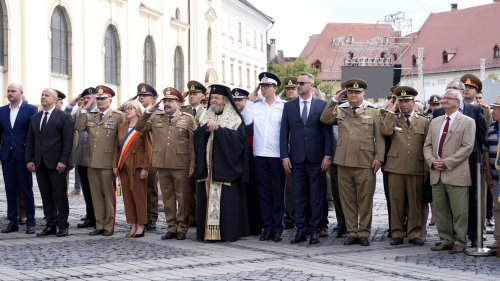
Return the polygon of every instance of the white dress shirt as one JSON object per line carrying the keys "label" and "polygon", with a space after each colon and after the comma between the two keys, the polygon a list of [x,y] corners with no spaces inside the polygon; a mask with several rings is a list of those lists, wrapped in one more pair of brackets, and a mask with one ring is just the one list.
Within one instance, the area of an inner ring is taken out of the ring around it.
{"label": "white dress shirt", "polygon": [[312,95],[310,95],[308,99],[304,100],[302,97],[299,96],[300,115],[298,116],[302,116],[302,114],[304,106],[304,101],[307,101],[307,117],[309,116],[310,110],[312,99]]}
{"label": "white dress shirt", "polygon": [[9,106],[10,112],[10,120],[11,128],[14,128],[15,121],[19,112],[20,108],[22,104],[22,102],[20,102],[17,106],[13,108],[11,103]]}
{"label": "white dress shirt", "polygon": [[442,134],[448,117],[450,118],[448,129],[448,134],[451,133],[451,129],[450,131],[453,122],[457,115],[459,111],[458,110],[456,111],[450,115],[449,116],[445,114],[444,117],[443,122],[441,125],[439,133],[438,146],[437,148],[436,146],[436,155],[440,155],[438,154],[439,148],[439,142],[440,144]]}
{"label": "white dress shirt", "polygon": [[55,108],[55,105],[54,107],[47,111],[43,110],[42,113],[42,117],[40,121],[39,129],[41,130],[43,119],[44,121],[45,113],[48,112],[47,117],[46,124],[47,124],[50,118],[52,113]]}

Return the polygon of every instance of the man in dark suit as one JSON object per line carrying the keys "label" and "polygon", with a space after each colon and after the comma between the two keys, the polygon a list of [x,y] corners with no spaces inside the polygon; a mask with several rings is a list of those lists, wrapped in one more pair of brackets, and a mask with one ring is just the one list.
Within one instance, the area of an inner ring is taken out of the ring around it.
{"label": "man in dark suit", "polygon": [[[295,222],[298,229],[295,237],[291,240],[292,244],[305,241],[308,228],[311,234],[310,245],[319,243],[318,233],[325,201],[325,172],[331,164],[332,152],[332,140],[331,127],[320,124],[320,116],[327,103],[312,96],[312,91],[314,80],[313,74],[303,72],[299,75],[297,81],[299,97],[284,104],[280,133],[280,154],[286,174],[292,173],[294,184],[294,200]],[[306,221],[308,203],[310,209],[310,219]],[[309,186],[309,191],[304,187]],[[305,202],[308,197],[309,202]]]}
{"label": "man in dark suit", "polygon": [[11,104],[0,107],[0,133],[1,139],[0,154],[0,158],[2,165],[7,201],[7,216],[9,220],[9,224],[1,233],[8,233],[18,231],[17,196],[19,187],[23,199],[27,220],[26,225],[26,234],[35,234],[35,210],[33,193],[32,188],[32,175],[26,168],[24,160],[24,150],[25,142],[31,116],[37,112],[37,107],[23,102],[23,86],[14,82],[7,87],[7,98]]}
{"label": "man in dark suit", "polygon": [[[58,98],[57,92],[52,89],[48,88],[42,92],[41,99],[41,103],[43,110],[32,116],[26,141],[25,160],[29,171],[36,172],[36,176],[42,199],[44,213],[46,221],[46,226],[43,231],[37,234],[37,236],[45,236],[57,233],[57,237],[68,236],[68,218],[69,210],[67,192],[67,185],[66,176],[68,171],[67,167],[72,147],[73,133],[72,119],[70,115],[56,108],[55,105]],[[56,233],[56,226],[58,230]]]}
{"label": "man in dark suit", "polygon": [[[471,247],[476,248],[478,235],[477,230],[477,178],[482,176],[477,174],[477,164],[483,161],[481,157],[482,153],[482,149],[486,142],[487,128],[487,124],[482,111],[481,107],[461,101],[459,108],[459,112],[474,119],[476,125],[474,149],[469,157],[469,164],[472,183],[469,189],[469,198],[468,229],[467,233],[469,238],[471,241]],[[447,86],[447,90],[458,90],[464,97],[466,94],[466,88],[465,84],[459,81],[452,81]],[[433,118],[441,116],[445,114],[444,109],[440,108],[433,112]]]}

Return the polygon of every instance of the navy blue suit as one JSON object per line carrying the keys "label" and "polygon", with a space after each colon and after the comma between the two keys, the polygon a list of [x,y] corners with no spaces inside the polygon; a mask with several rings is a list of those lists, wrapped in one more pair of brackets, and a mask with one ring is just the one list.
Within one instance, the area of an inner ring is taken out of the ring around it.
{"label": "navy blue suit", "polygon": [[[482,175],[477,175],[477,163],[482,163],[482,157],[483,145],[486,145],[487,129],[487,124],[483,114],[482,108],[476,105],[463,103],[463,114],[470,117],[476,121],[476,132],[474,148],[469,158],[469,162],[472,184],[469,190],[469,199],[468,222],[468,234],[470,241],[477,242],[478,235],[477,230],[477,178]],[[441,108],[433,112],[433,118],[441,116],[445,114],[444,110]]]}
{"label": "navy blue suit", "polygon": [[[309,228],[312,233],[317,232],[321,224],[322,213],[323,211],[326,193],[325,184],[325,173],[321,171],[321,163],[325,156],[332,157],[332,141],[331,126],[327,126],[320,123],[320,116],[327,102],[313,97],[311,103],[306,124],[304,125],[301,118],[299,102],[300,98],[293,99],[285,104],[283,111],[280,134],[280,159],[290,158],[292,168],[292,174],[294,182],[294,202],[295,222],[299,232],[303,232]],[[310,219],[306,222],[307,210],[308,206],[307,199],[309,199],[310,213]]]}
{"label": "navy blue suit", "polygon": [[0,106],[0,134],[1,138],[0,153],[0,159],[2,162],[2,167],[5,184],[7,203],[7,216],[11,224],[18,224],[17,211],[17,187],[22,192],[27,220],[27,225],[35,226],[35,213],[33,192],[32,173],[26,168],[25,157],[25,145],[31,116],[38,111],[37,107],[33,105],[22,103],[20,107],[13,128],[10,122],[10,105]]}

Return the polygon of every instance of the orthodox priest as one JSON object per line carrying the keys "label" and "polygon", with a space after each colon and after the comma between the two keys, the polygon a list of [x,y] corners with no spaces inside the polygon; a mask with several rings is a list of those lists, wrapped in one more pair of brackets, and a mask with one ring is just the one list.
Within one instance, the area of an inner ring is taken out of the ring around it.
{"label": "orthodox priest", "polygon": [[243,184],[248,180],[248,164],[245,160],[246,151],[245,125],[232,96],[231,91],[228,87],[217,84],[210,85],[209,103],[206,113],[200,121],[200,125],[195,132],[196,178],[198,179],[197,194],[197,241],[236,241],[238,238],[249,234],[249,223],[246,194]]}

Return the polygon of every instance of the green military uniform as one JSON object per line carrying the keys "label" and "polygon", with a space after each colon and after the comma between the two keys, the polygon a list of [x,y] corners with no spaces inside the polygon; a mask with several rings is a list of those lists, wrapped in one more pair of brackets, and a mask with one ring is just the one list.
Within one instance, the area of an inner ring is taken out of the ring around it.
{"label": "green military uniform", "polygon": [[[338,179],[341,204],[344,212],[347,231],[347,235],[353,238],[364,238],[369,237],[371,231],[373,200],[376,178],[372,168],[375,159],[383,163],[384,157],[385,143],[380,131],[380,112],[372,105],[365,101],[355,112],[347,102],[337,106],[336,102],[330,103],[324,110],[320,118],[321,122],[328,125],[338,125],[338,135],[337,146],[335,151],[334,162],[338,167]],[[367,87],[366,82],[359,79],[346,80],[346,86],[349,91],[364,91]]]}
{"label": "green military uniform", "polygon": [[[177,111],[170,122],[169,117],[165,112],[146,113],[139,120],[136,126],[137,130],[143,132],[148,131],[152,131],[153,146],[152,161],[152,166],[157,168],[167,224],[167,231],[174,234],[177,233],[179,239],[179,233],[185,234],[187,231],[188,208],[187,203],[187,184],[188,172],[190,168],[194,168],[195,162],[193,135],[193,131],[196,125],[192,115],[187,113],[182,113]],[[175,99],[182,100],[182,95],[176,90],[172,88],[166,88],[164,92],[165,94],[165,99]]]}
{"label": "green military uniform", "polygon": [[[413,239],[420,238],[422,223],[421,217],[422,199],[422,192],[424,177],[424,173],[427,169],[424,161],[423,152],[423,147],[429,127],[429,120],[424,116],[413,112],[407,117],[401,114],[395,114],[387,111],[381,127],[382,135],[390,137],[392,141],[385,165],[385,170],[388,174],[390,203],[391,207],[391,234],[394,241],[401,241],[405,236],[404,225],[403,227],[404,216],[405,200],[407,197],[408,207],[408,222],[407,235],[411,242],[418,241]],[[413,99],[417,95],[417,91],[410,87],[402,87],[395,88],[395,93],[399,100],[406,99]],[[407,119],[411,120],[409,126]]]}
{"label": "green military uniform", "polygon": [[[108,109],[101,117],[101,112],[83,112],[79,115],[75,124],[75,129],[79,131],[87,131],[88,135],[87,148],[86,146],[83,162],[88,168],[88,175],[94,209],[96,220],[96,230],[101,231],[106,231],[112,234],[114,230],[115,216],[115,192],[113,186],[114,177],[113,176],[112,165],[114,152],[116,145],[116,139],[119,125],[124,121],[124,114],[116,110]],[[98,86],[96,98],[103,97],[110,97],[114,96],[114,92],[106,86]]]}

